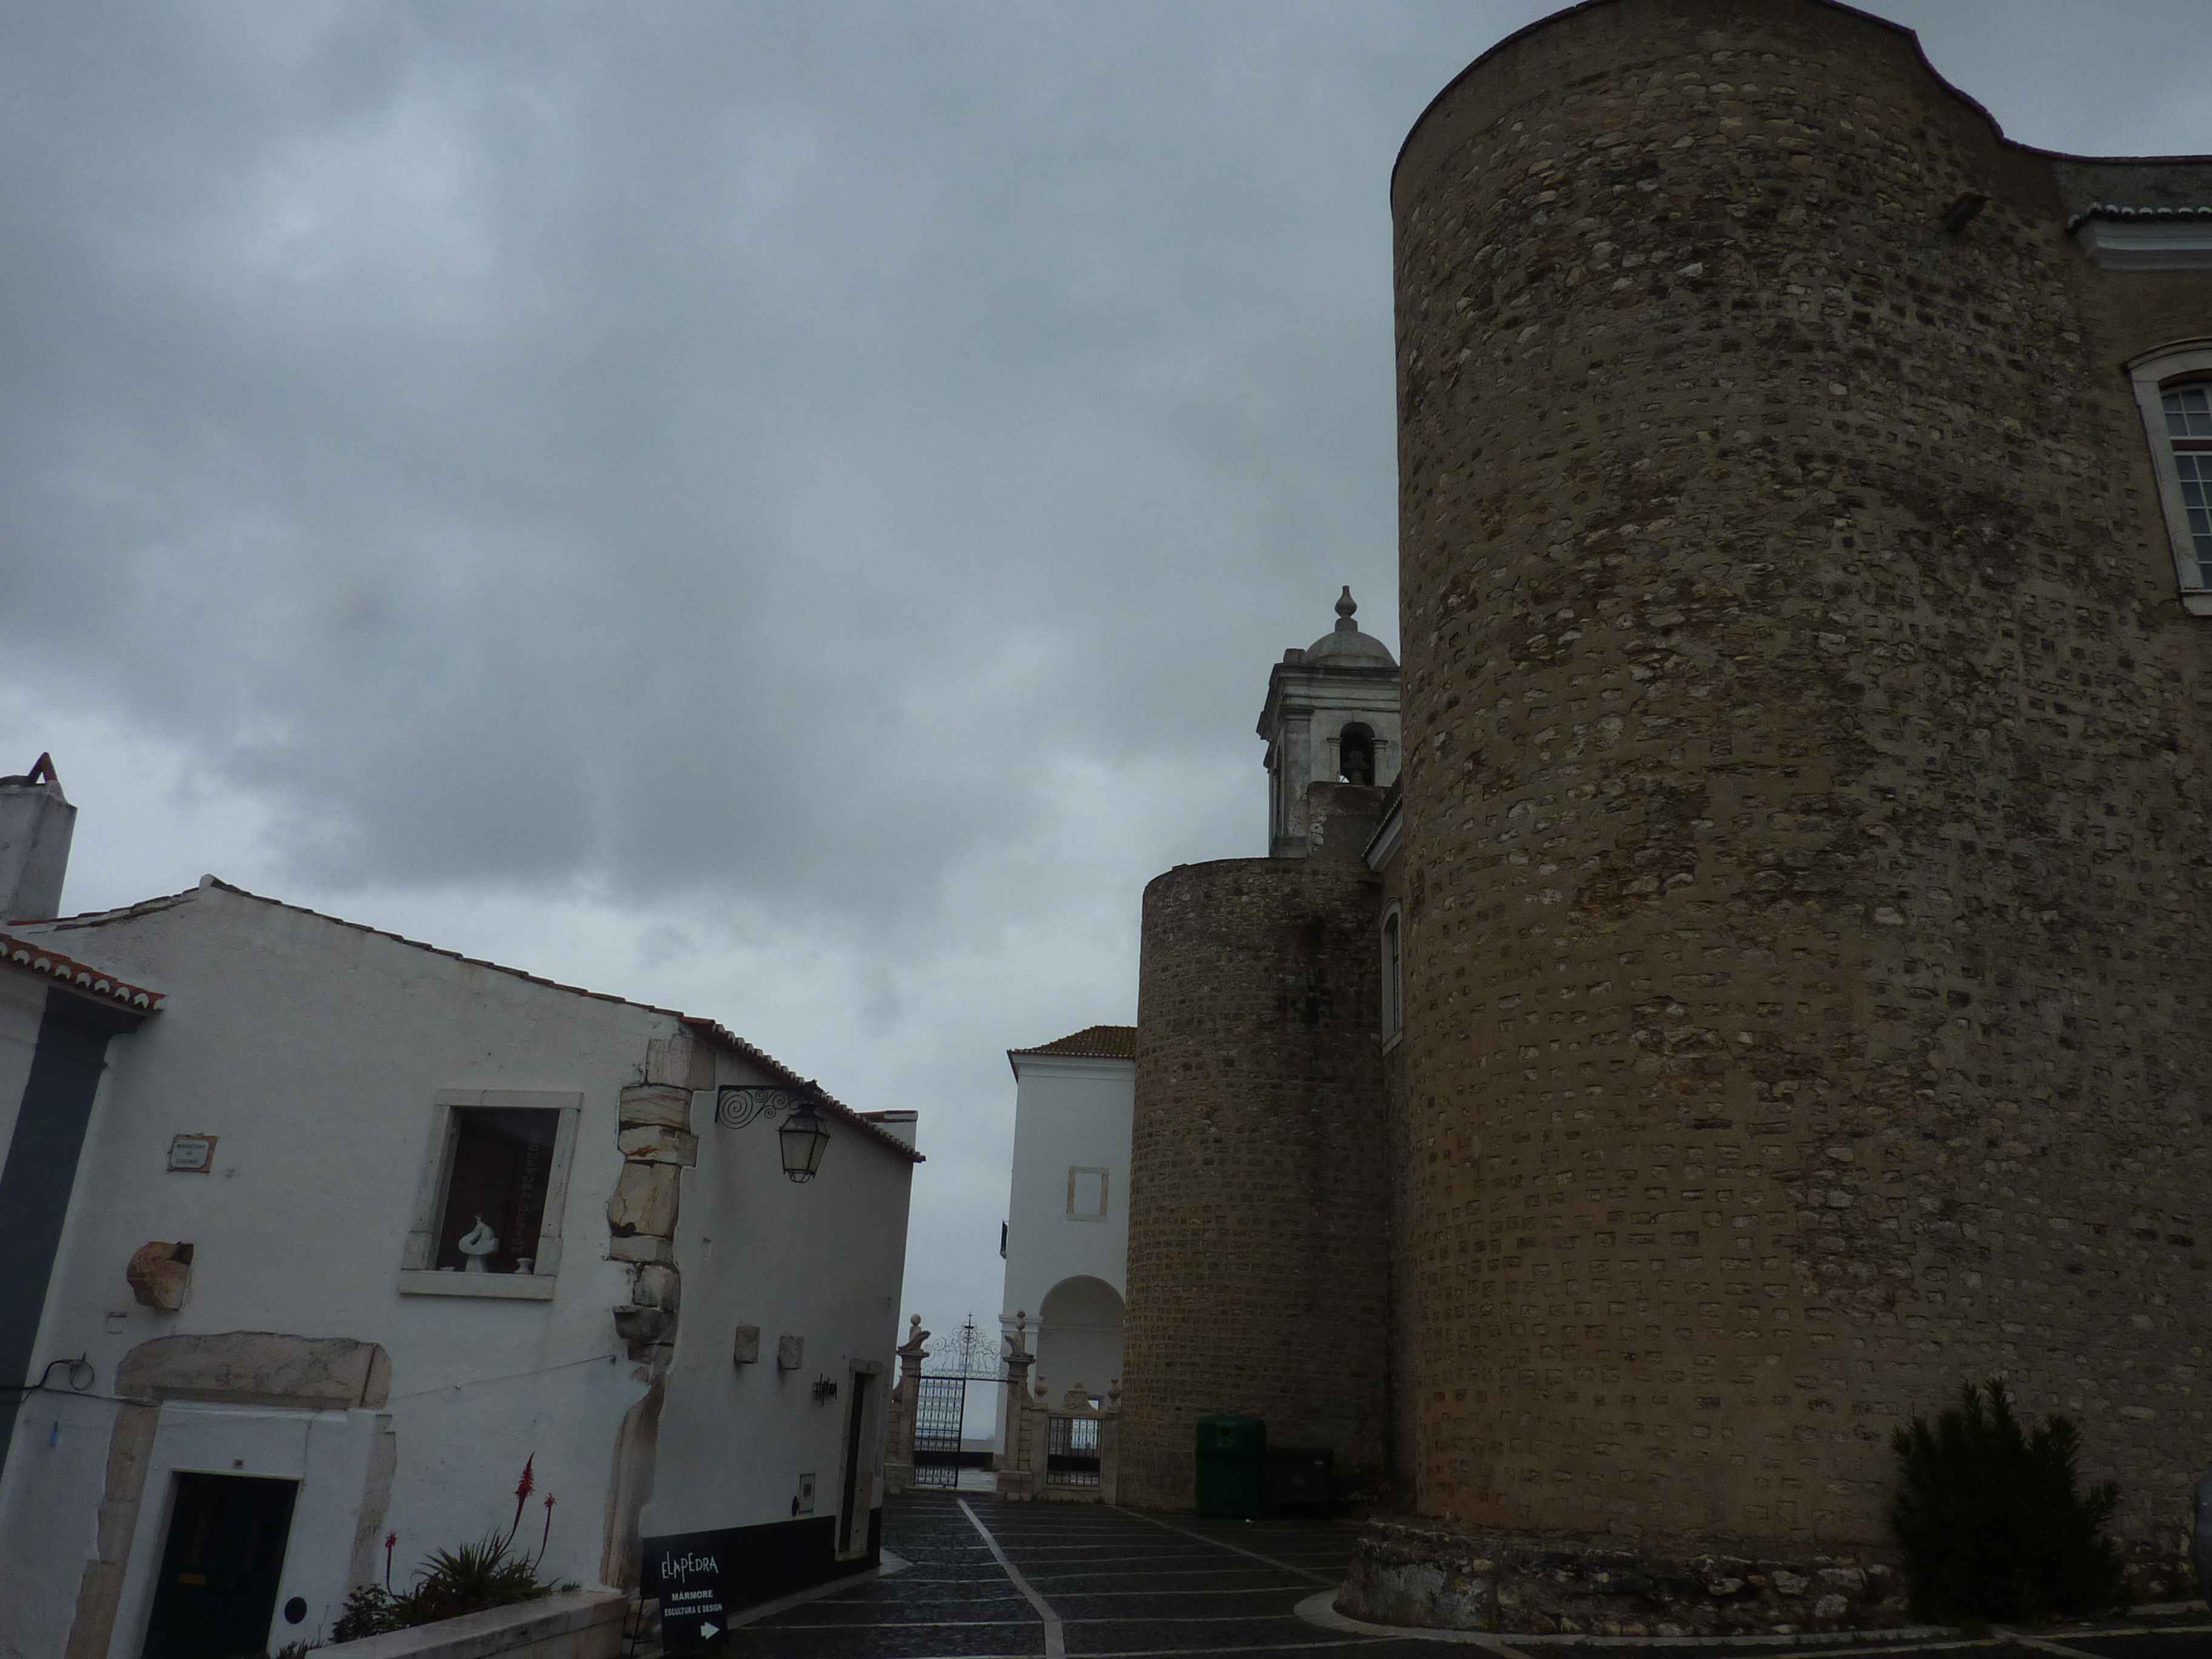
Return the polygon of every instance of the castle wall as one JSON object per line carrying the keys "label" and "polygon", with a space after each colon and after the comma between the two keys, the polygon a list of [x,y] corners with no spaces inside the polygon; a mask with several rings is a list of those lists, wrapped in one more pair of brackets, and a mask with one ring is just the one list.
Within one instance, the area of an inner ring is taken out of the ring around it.
{"label": "castle wall", "polygon": [[[1449,88],[1410,137],[1396,174],[1408,1005],[1402,1224],[1419,1508],[1486,1523],[1675,1537],[1720,1531],[1807,1541],[1881,1540],[1895,1425],[1999,1373],[2027,1410],[2077,1415],[2089,1474],[2119,1479],[2127,1532],[2170,1534],[2212,1439],[2197,1372],[2212,1337],[2209,1027],[2195,1015],[2212,934],[2203,834],[2212,638],[2182,612],[2124,358],[2173,336],[2212,332],[2212,283],[2194,274],[2100,275],[2069,241],[2052,159],[2004,143],[1985,115],[1935,77],[1905,33],[1814,0],[1616,0],[1567,13],[1507,43]],[[1939,221],[1966,191],[1990,199],[1956,235]]]}
{"label": "castle wall", "polygon": [[1252,1412],[1267,1419],[1270,1444],[1332,1448],[1340,1483],[1370,1476],[1387,1459],[1387,1275],[1383,1124],[1377,1053],[1376,881],[1359,863],[1316,860],[1243,860],[1176,867],[1147,885],[1142,921],[1121,1451],[1121,1500],[1140,1507],[1188,1508],[1193,1501],[1194,1419],[1215,1410]]}

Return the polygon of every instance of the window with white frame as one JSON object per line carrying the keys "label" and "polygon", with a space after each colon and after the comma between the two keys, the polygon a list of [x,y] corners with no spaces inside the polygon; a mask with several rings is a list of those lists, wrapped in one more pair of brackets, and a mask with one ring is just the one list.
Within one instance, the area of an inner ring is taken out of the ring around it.
{"label": "window with white frame", "polygon": [[2191,613],[2212,615],[2212,341],[2196,341],[2162,348],[2133,362],[2130,368],[2151,450],[2182,601]]}
{"label": "window with white frame", "polygon": [[436,1095],[430,1140],[399,1279],[403,1293],[550,1299],[560,1259],[562,1222],[582,1097],[579,1094],[521,1091],[453,1091]]}
{"label": "window with white frame", "polygon": [[1382,1034],[1386,1040],[1397,1036],[1403,1030],[1401,912],[1395,903],[1386,912],[1381,928],[1381,994]]}
{"label": "window with white frame", "polygon": [[1070,1166],[1067,1178],[1067,1215],[1072,1218],[1085,1220],[1103,1220],[1106,1215],[1108,1198],[1108,1171],[1105,1168]]}

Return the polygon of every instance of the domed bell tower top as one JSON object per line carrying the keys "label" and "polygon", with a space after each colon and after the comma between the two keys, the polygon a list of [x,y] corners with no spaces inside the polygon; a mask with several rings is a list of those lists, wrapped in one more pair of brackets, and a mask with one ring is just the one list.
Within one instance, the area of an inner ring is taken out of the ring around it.
{"label": "domed bell tower top", "polygon": [[1365,838],[1358,825],[1378,817],[1384,793],[1398,781],[1401,759],[1401,670],[1389,649],[1356,625],[1357,605],[1346,586],[1335,606],[1338,619],[1333,630],[1304,649],[1291,648],[1273,669],[1256,730],[1267,744],[1266,763],[1269,778],[1269,851],[1272,857],[1300,858],[1344,852],[1356,858]]}

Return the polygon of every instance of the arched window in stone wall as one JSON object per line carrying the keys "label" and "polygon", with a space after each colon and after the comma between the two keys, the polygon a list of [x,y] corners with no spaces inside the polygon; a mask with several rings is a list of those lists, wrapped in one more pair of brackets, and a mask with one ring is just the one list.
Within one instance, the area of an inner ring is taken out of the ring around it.
{"label": "arched window in stone wall", "polygon": [[1401,912],[1395,902],[1385,913],[1381,929],[1382,1034],[1386,1040],[1398,1036],[1403,1030]]}
{"label": "arched window in stone wall", "polygon": [[1340,781],[1348,784],[1372,787],[1376,780],[1376,743],[1372,730],[1364,724],[1352,723],[1346,726],[1340,734],[1338,748]]}
{"label": "arched window in stone wall", "polygon": [[2212,341],[2198,340],[2163,347],[2131,362],[2130,370],[2149,441],[2183,603],[2194,614],[2212,615]]}

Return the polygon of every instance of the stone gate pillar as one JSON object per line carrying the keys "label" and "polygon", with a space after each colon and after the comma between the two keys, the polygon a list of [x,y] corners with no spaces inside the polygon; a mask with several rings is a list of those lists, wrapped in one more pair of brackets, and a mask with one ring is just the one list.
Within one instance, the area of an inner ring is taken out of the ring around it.
{"label": "stone gate pillar", "polygon": [[907,1341],[896,1350],[902,1366],[891,1395],[891,1416],[886,1454],[885,1482],[887,1493],[896,1494],[908,1491],[914,1486],[914,1449],[917,1419],[919,1382],[922,1362],[927,1355],[926,1341],[930,1334],[921,1328],[919,1315],[911,1316]]}

